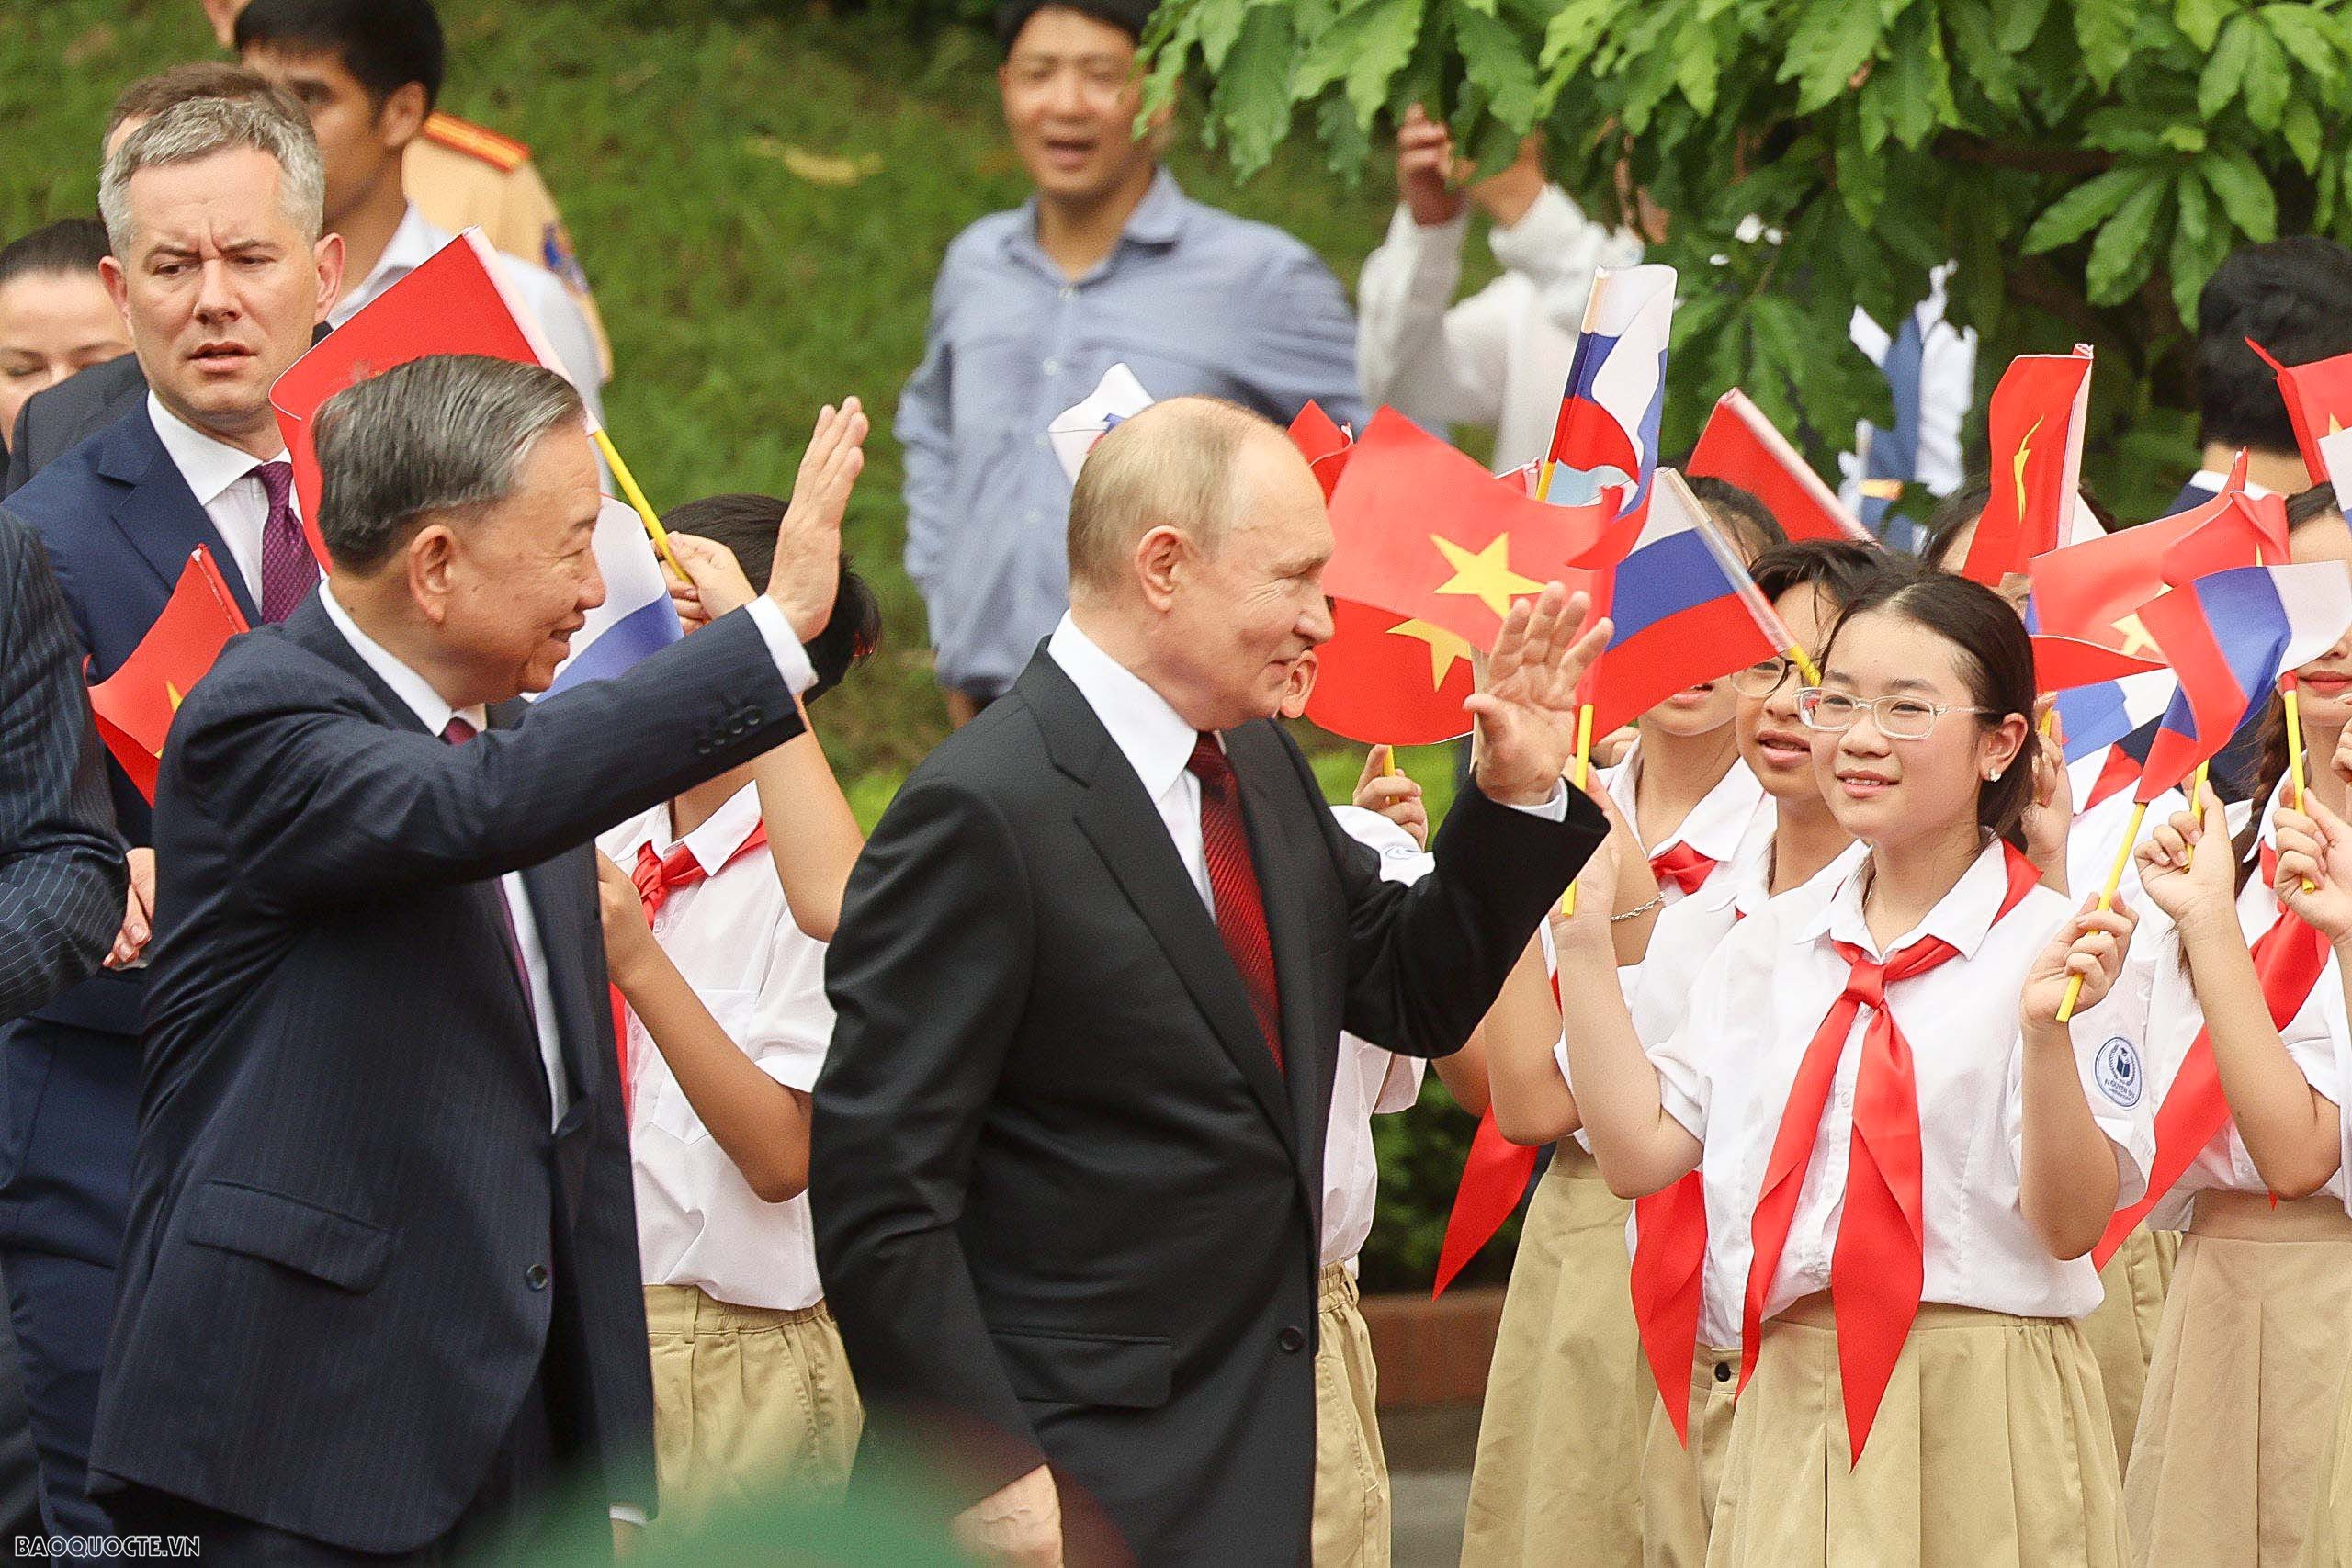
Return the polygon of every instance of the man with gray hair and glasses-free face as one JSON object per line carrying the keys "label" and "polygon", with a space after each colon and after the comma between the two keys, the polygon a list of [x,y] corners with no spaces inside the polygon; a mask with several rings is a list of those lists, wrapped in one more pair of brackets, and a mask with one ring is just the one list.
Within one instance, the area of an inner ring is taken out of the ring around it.
{"label": "man with gray hair and glasses-free face", "polygon": [[[121,415],[54,460],[4,503],[46,547],[92,681],[110,677],[146,637],[195,549],[207,548],[251,624],[286,616],[317,581],[267,390],[303,351],[340,286],[342,242],[321,232],[323,172],[309,126],[268,102],[198,98],[164,108],[112,150],[99,195],[112,249],[101,274],[125,316],[149,389]],[[0,1246],[42,1475],[44,1520],[53,1532],[90,1534],[104,1521],[84,1495],[84,1466],[124,1224],[139,1095],[141,969],[153,878],[148,801],[111,761],[107,771],[116,820],[130,847],[130,892],[108,967],[0,1034],[11,1115],[0,1132]]]}
{"label": "man with gray hair and glasses-free face", "polygon": [[157,923],[130,1225],[90,1463],[94,1488],[123,1532],[200,1532],[208,1562],[428,1561],[548,1537],[567,1523],[549,1497],[574,1481],[639,1523],[654,1510],[650,1392],[629,1162],[599,922],[592,835],[799,733],[795,697],[814,677],[800,642],[826,624],[837,579],[841,512],[862,459],[863,414],[826,412],[764,595],[614,680],[586,683],[531,707],[604,589],[594,560],[598,474],[575,390],[547,370],[471,356],[436,356],[406,364],[336,395],[317,418],[321,518],[334,574],[288,621],[233,642],[179,711],[159,777]]}

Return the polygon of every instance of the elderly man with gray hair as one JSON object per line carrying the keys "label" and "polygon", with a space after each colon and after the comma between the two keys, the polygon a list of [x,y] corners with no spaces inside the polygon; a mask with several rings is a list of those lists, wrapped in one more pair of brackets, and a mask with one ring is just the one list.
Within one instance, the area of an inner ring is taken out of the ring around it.
{"label": "elderly man with gray hair", "polygon": [[207,1562],[439,1561],[488,1546],[542,1540],[577,1521],[549,1505],[558,1482],[576,1482],[639,1523],[654,1507],[650,1385],[629,1163],[590,844],[594,832],[790,739],[812,670],[799,642],[825,625],[836,583],[841,512],[862,460],[863,414],[828,411],[778,540],[766,594],[626,672],[531,705],[603,592],[592,544],[601,498],[577,393],[550,372],[500,361],[443,355],[401,366],[332,399],[316,423],[331,579],[287,620],[233,643],[180,710],[160,770],[155,828],[160,875],[131,1220],[90,1463],[94,1487],[123,1531],[201,1533]]}
{"label": "elderly man with gray hair", "polygon": [[[198,99],[162,111],[108,156],[100,191],[112,249],[101,273],[126,317],[148,389],[114,420],[51,462],[5,504],[46,547],[91,681],[111,676],[143,641],[195,549],[209,550],[250,623],[282,618],[308,593],[319,572],[304,538],[268,388],[304,350],[340,286],[341,241],[321,232],[323,171],[310,128],[271,103]],[[52,1533],[92,1534],[105,1522],[84,1495],[84,1464],[123,1232],[139,1099],[140,1010],[153,865],[148,801],[111,760],[106,767],[116,821],[129,844],[130,889],[108,967],[0,1034],[10,1113],[0,1129],[0,1246],[42,1476],[43,1520]]]}

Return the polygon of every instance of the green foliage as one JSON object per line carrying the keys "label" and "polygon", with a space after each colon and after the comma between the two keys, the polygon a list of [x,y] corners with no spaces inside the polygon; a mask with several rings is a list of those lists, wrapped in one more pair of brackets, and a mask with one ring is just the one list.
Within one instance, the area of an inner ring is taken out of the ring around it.
{"label": "green foliage", "polygon": [[[2144,515],[2173,491],[2186,452],[2188,329],[2199,288],[2232,248],[2297,231],[2352,238],[2352,0],[1162,0],[1156,63],[1163,85],[1185,72],[1245,74],[1250,88],[1213,97],[1208,129],[1246,175],[1304,114],[1335,168],[1351,172],[1374,157],[1407,106],[1421,101],[1488,167],[1532,127],[1545,130],[1553,175],[1591,212],[1619,212],[1621,167],[1671,215],[1671,235],[1654,254],[1682,270],[1665,445],[1687,444],[1718,391],[1737,382],[1826,464],[1860,418],[1885,416],[1883,386],[1846,342],[1846,316],[1857,303],[1888,321],[1926,294],[1929,268],[1953,259],[1952,316],[1979,329],[1986,385],[2011,355],[2088,341],[2098,349],[2089,470],[2104,495]],[[2177,444],[2177,458],[2159,471],[2132,458],[2166,446],[2125,437],[2125,427]],[[1231,45],[1210,61],[1201,40],[1220,28]]]}

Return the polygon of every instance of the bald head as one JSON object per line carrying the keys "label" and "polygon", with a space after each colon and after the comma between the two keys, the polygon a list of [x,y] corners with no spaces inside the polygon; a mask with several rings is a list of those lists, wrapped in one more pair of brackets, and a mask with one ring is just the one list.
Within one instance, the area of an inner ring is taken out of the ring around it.
{"label": "bald head", "polygon": [[1155,404],[1111,430],[1093,446],[1080,472],[1068,521],[1068,553],[1073,595],[1114,592],[1131,576],[1136,545],[1150,529],[1164,525],[1180,529],[1203,551],[1214,554],[1246,506],[1247,472],[1286,454],[1311,483],[1313,478],[1278,427],[1246,408],[1208,397],[1182,397]]}

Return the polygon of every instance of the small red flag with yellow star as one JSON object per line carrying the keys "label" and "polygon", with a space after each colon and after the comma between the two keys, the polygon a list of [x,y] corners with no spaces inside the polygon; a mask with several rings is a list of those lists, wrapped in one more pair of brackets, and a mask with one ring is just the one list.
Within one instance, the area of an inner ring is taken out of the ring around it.
{"label": "small red flag with yellow star", "polygon": [[194,550],[167,604],[136,649],[107,679],[91,686],[89,694],[98,730],[114,758],[150,803],[153,801],[160,759],[169,728],[185,696],[211,667],[230,638],[250,629],[206,547]]}
{"label": "small red flag with yellow star", "polygon": [[1991,448],[1991,493],[1962,566],[1962,575],[1996,589],[2009,573],[2026,571],[2031,558],[2059,547],[2066,536],[2066,522],[2075,502],[2092,359],[2089,348],[2078,344],[2073,354],[2022,355],[2013,361],[1995,389],[1986,412]]}
{"label": "small red flag with yellow star", "polygon": [[1326,593],[1443,629],[1482,651],[1491,645],[1513,600],[1538,593],[1550,580],[1583,584],[1571,564],[1599,543],[1610,520],[1611,496],[1582,506],[1555,506],[1528,496],[1518,484],[1496,479],[1471,458],[1384,407],[1348,452],[1346,466],[1330,498],[1330,516],[1338,547],[1323,577]]}
{"label": "small red flag with yellow star", "polygon": [[2244,341],[2274,372],[2301,455],[2312,483],[2334,482],[2325,445],[2327,437],[2352,426],[2352,353],[2293,367],[2283,365],[2250,336]]}

